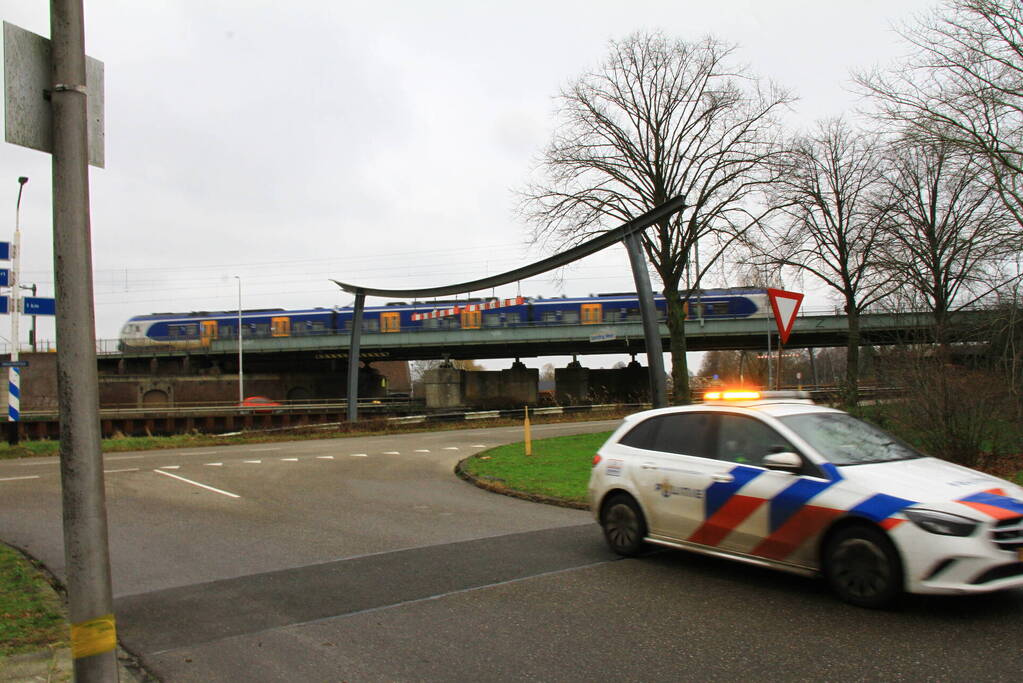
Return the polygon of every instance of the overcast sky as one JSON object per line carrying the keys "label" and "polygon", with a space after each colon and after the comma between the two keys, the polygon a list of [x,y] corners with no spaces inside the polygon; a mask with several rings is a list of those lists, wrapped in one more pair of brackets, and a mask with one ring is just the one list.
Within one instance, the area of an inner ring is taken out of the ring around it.
{"label": "overcast sky", "polygon": [[[85,0],[87,53],[105,64],[106,168],[90,171],[97,338],[115,338],[129,316],[149,312],[237,309],[240,275],[244,308],[348,305],[352,302],[328,278],[383,288],[441,285],[503,272],[544,256],[525,247],[529,229],[513,213],[515,198],[554,128],[554,98],[562,87],[602,61],[609,41],[639,30],[659,30],[672,37],[696,39],[709,33],[739,44],[741,57],[760,75],[793,90],[800,97],[789,119],[793,129],[855,109],[859,102],[848,86],[849,71],[889,62],[905,50],[892,28],[935,5],[934,0],[789,0],[497,2],[480,1],[383,2],[239,0]],[[13,234],[18,176],[29,176],[21,208],[23,282],[38,284],[41,295],[53,295],[50,160],[47,154],[4,143],[0,161],[1,240]],[[521,284],[522,295],[574,295],[634,289],[625,252],[610,250],[567,270],[560,281],[547,276]],[[0,19],[49,37],[48,3],[41,0],[0,0]],[[39,338],[54,338],[52,323],[41,323]],[[494,293],[513,297],[519,290],[513,285]],[[826,303],[825,294],[810,292],[817,303]]]}

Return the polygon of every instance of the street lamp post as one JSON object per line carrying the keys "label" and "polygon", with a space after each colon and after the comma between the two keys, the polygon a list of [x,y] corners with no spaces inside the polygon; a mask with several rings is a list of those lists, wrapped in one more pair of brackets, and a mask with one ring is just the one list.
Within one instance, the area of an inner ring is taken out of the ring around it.
{"label": "street lamp post", "polygon": [[238,392],[239,396],[238,399],[239,407],[241,407],[244,401],[243,358],[242,306],[242,281],[240,276],[234,276],[238,283]]}

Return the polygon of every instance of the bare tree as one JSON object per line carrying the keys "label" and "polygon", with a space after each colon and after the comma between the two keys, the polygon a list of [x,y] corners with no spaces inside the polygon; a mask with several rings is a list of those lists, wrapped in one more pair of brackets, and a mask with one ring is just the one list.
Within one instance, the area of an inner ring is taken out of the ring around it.
{"label": "bare tree", "polygon": [[683,210],[644,233],[645,252],[660,278],[667,303],[671,342],[673,402],[686,404],[690,396],[686,351],[684,303],[691,293],[681,291],[686,270],[702,239],[718,247],[697,269],[695,286],[730,242],[763,219],[751,198],[771,180],[771,161],[779,151],[777,113],[793,98],[773,85],[765,86],[744,68],[732,64],[735,47],[709,37],[694,43],[659,36],[637,34],[610,45],[610,55],[599,71],[584,75],[560,94],[560,124],[540,163],[547,180],[526,188],[521,209],[534,226],[533,239],[563,247],[625,222],[670,199],[685,197]]}
{"label": "bare tree", "polygon": [[932,143],[909,137],[891,146],[881,183],[886,206],[879,207],[886,238],[879,244],[885,268],[934,314],[936,339],[943,347],[947,340],[948,317],[950,313],[1007,284],[1007,278],[1000,266],[1014,250],[1013,219],[988,181],[985,169],[968,153],[946,141]]}
{"label": "bare tree", "polygon": [[879,69],[857,76],[856,82],[881,105],[881,116],[905,126],[915,135],[934,144],[949,143],[985,161],[991,182],[1019,225],[1023,225],[1023,58],[1023,5],[1017,0],[946,0],[943,6],[900,32],[912,49],[910,58],[888,70]]}
{"label": "bare tree", "polygon": [[782,267],[792,267],[812,275],[837,292],[843,302],[849,325],[844,394],[846,405],[855,405],[858,399],[860,313],[884,295],[888,283],[879,270],[877,248],[882,239],[881,225],[876,196],[880,180],[881,158],[878,137],[872,134],[855,131],[843,119],[831,119],[818,124],[816,132],[793,140],[788,157],[787,171],[774,188],[774,204],[782,208],[778,232],[759,248],[761,260]]}

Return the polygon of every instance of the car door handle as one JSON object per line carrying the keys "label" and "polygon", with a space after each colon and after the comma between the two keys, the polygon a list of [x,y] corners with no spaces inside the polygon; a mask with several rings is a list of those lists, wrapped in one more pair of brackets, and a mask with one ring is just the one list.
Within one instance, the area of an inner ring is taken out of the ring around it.
{"label": "car door handle", "polygon": [[719,482],[734,482],[734,476],[730,474],[716,474],[711,476],[711,480]]}
{"label": "car door handle", "polygon": [[642,469],[647,470],[656,470],[657,466],[651,463],[643,463],[641,466]]}

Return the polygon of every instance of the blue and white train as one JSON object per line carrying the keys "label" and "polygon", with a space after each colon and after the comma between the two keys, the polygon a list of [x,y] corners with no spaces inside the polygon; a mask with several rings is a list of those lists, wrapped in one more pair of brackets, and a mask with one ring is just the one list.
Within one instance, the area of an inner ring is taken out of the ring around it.
{"label": "blue and white train", "polygon": [[[570,298],[463,299],[458,301],[392,302],[382,306],[369,306],[364,309],[363,333],[394,333],[421,330],[459,329],[468,330],[529,326],[609,324],[641,320],[637,296],[633,292]],[[239,311],[216,312],[160,313],[132,317],[122,328],[120,340],[122,350],[149,347],[174,348],[208,348],[214,340],[238,339]],[[274,309],[242,310],[241,317],[243,337],[247,339],[342,334],[350,332],[354,314],[351,306],[296,310]],[[687,319],[707,319],[768,317],[769,305],[766,290],[750,288],[706,289],[691,296],[686,308]],[[666,317],[665,298],[656,294],[655,302],[661,321]]]}

